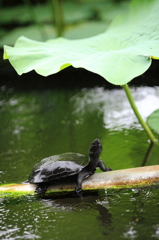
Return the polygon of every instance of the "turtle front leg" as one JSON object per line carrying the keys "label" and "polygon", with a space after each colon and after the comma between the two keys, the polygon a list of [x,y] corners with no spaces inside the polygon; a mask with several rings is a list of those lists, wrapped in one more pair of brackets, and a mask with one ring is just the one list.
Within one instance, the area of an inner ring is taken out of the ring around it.
{"label": "turtle front leg", "polygon": [[108,167],[108,169],[102,160],[99,160],[96,167],[98,167],[104,172],[108,171],[112,171],[112,168]]}

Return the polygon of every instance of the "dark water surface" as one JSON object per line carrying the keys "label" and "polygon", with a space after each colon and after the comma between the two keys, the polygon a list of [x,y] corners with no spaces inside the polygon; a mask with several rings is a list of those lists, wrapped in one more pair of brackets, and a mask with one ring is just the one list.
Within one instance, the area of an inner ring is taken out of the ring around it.
{"label": "dark water surface", "polygon": [[[0,149],[0,183],[19,183],[26,180],[35,163],[45,157],[60,153],[72,151],[84,154],[88,154],[88,150],[91,143],[95,138],[100,138],[103,145],[103,150],[101,157],[105,162],[107,166],[112,167],[114,170],[119,169],[141,166],[143,162],[147,151],[150,145],[147,136],[138,123],[130,107],[123,90],[105,90],[102,88],[98,88],[78,90],[53,90],[22,92],[17,92],[12,89],[7,89],[2,86],[0,94],[0,134],[1,138]],[[159,189],[131,189],[129,190],[113,190],[85,193],[83,199],[77,198],[73,195],[56,196],[54,195],[46,199],[39,199],[35,196],[28,196],[16,198],[0,199],[0,239],[102,239],[159,239]],[[141,87],[137,88],[132,88],[133,95],[138,108],[145,120],[153,111],[159,108],[159,87]],[[155,145],[146,165],[152,165],[159,164],[159,147]],[[159,139],[159,134],[155,133],[155,137]]]}

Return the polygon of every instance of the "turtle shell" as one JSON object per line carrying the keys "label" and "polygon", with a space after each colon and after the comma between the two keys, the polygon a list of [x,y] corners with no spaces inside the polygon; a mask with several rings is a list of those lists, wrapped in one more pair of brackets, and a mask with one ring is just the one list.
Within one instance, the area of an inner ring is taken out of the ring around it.
{"label": "turtle shell", "polygon": [[88,162],[88,158],[80,153],[75,153],[70,152],[61,154],[57,155],[54,155],[47,158],[42,159],[40,162],[35,165],[31,173],[28,178],[29,182],[32,183],[39,183],[59,180],[79,173],[82,169]]}

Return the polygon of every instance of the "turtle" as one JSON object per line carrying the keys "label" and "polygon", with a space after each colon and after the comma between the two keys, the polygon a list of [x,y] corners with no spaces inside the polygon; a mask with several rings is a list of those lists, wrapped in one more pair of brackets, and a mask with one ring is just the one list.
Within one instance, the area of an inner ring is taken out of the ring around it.
{"label": "turtle", "polygon": [[28,178],[28,182],[31,183],[37,184],[35,191],[38,195],[45,194],[49,186],[58,181],[65,181],[71,179],[72,176],[76,181],[76,186],[75,190],[78,195],[80,195],[82,188],[82,181],[92,175],[93,175],[96,170],[96,167],[99,167],[104,172],[113,170],[111,168],[107,168],[102,160],[99,159],[99,156],[102,150],[102,145],[99,139],[95,139],[92,143],[89,150],[89,163],[88,158],[84,155],[77,153],[69,152],[51,156],[43,159],[38,163],[34,167],[31,173]]}

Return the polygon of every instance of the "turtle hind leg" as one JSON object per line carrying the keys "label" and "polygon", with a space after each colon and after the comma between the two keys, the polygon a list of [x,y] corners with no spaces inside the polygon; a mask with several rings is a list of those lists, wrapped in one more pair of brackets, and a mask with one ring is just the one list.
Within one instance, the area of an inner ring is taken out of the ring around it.
{"label": "turtle hind leg", "polygon": [[41,195],[45,194],[46,190],[47,192],[48,184],[44,183],[40,183],[38,184],[37,185],[35,191],[35,193],[39,194],[37,195]]}
{"label": "turtle hind leg", "polygon": [[83,197],[82,186],[82,184],[83,180],[93,174],[88,171],[88,166],[85,166],[77,176],[77,181],[75,190],[77,194],[79,197]]}

